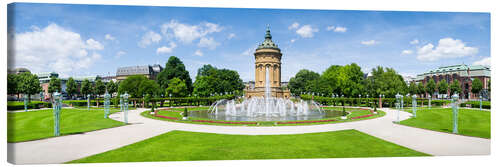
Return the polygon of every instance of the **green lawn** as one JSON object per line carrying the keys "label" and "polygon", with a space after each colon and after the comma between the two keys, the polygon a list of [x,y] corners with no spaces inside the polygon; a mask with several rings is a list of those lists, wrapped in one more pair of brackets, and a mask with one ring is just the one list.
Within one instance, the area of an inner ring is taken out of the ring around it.
{"label": "green lawn", "polygon": [[[452,108],[442,108],[440,109],[423,109],[417,110],[417,118],[411,118],[400,122],[400,124],[415,127],[438,131],[452,133],[453,127]],[[488,111],[481,111],[474,109],[459,109],[458,134],[486,138],[491,138],[491,113]],[[411,113],[412,113],[412,110],[405,110]]]}
{"label": "green lawn", "polygon": [[[54,122],[52,109],[45,110],[42,110],[26,112],[8,113],[8,132],[7,130],[8,138],[8,142],[18,142],[34,140],[52,137],[54,137],[54,127],[53,129]],[[111,119],[104,119],[104,110],[95,110],[87,111],[79,109],[62,109],[61,114],[60,131],[61,135],[65,135],[85,132],[107,128],[109,128],[123,125],[123,122],[116,121]],[[111,113],[120,111],[119,110],[111,110]]]}
{"label": "green lawn", "polygon": [[342,131],[286,135],[232,135],[178,131],[173,131],[129,145],[113,150],[70,162],[68,163],[94,163],[117,162],[142,162],[165,161],[220,160],[261,159],[288,159],[311,158],[333,158],[356,157],[396,157],[419,156],[426,156],[428,155],[380,139],[355,130],[344,130]]}

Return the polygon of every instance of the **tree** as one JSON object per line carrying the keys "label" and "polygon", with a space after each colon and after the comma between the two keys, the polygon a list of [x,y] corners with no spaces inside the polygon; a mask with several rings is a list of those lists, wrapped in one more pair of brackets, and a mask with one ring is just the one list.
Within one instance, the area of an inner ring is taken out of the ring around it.
{"label": "tree", "polygon": [[184,81],[186,86],[189,93],[191,93],[193,89],[192,81],[190,77],[189,72],[186,70],[184,65],[182,61],[178,58],[174,56],[171,56],[167,62],[164,69],[158,74],[157,79],[156,79],[161,88],[165,89],[170,85],[168,85],[170,80],[174,78],[179,78],[179,79]]}
{"label": "tree", "polygon": [[85,97],[86,99],[87,97],[87,95],[91,94],[92,90],[92,85],[88,79],[86,79],[82,82],[81,87],[81,92]]}
{"label": "tree", "polygon": [[151,80],[144,80],[140,83],[139,90],[139,94],[144,95],[150,95],[150,97],[156,95],[158,95],[160,92],[160,88],[158,84],[155,81]]}
{"label": "tree", "polygon": [[424,93],[425,95],[426,90],[425,92],[425,88],[422,82],[419,82],[417,85],[418,94],[419,94],[421,98]]}
{"label": "tree", "polygon": [[478,79],[473,79],[472,83],[472,87],[471,92],[477,95],[483,88],[483,86],[482,82]]}
{"label": "tree", "polygon": [[390,68],[384,68],[380,66],[372,69],[371,76],[367,77],[364,82],[365,84],[365,91],[372,97],[378,97],[378,95],[383,94],[387,97],[395,97],[396,94],[406,94],[408,90],[405,82],[402,76],[397,73],[394,69]]}
{"label": "tree", "polygon": [[38,93],[42,91],[37,75],[29,73],[22,73],[18,75],[19,79],[18,85],[18,89],[20,93],[23,93],[28,95],[28,99],[30,99],[31,95],[34,94]]}
{"label": "tree", "polygon": [[71,99],[75,93],[76,94],[78,90],[77,88],[77,84],[76,83],[72,77],[69,77],[67,82],[66,83],[66,92]]}
{"label": "tree", "polygon": [[436,87],[435,81],[432,79],[431,79],[425,84],[426,92],[430,95],[431,99],[435,91]]}
{"label": "tree", "polygon": [[439,94],[447,94],[448,92],[448,82],[447,84],[446,80],[441,80],[438,84],[438,90]]}
{"label": "tree", "polygon": [[174,78],[170,80],[168,84],[169,84],[168,88],[166,89],[166,93],[170,95],[170,94],[174,97],[185,97],[189,93],[188,90],[187,86],[184,81],[178,78]]}
{"label": "tree", "polygon": [[104,94],[106,90],[106,85],[102,82],[101,78],[96,78],[94,89],[94,93],[98,96]]}
{"label": "tree", "polygon": [[411,82],[408,89],[409,93],[413,95],[416,94],[418,94],[418,89],[417,84],[416,84],[413,82]]}
{"label": "tree", "polygon": [[19,81],[18,77],[19,78],[17,74],[8,74],[7,77],[7,94],[14,95],[12,94],[17,94],[19,93],[18,84],[19,86]]}
{"label": "tree", "polygon": [[126,91],[131,97],[135,98],[139,98],[143,96],[142,92],[140,92],[139,88],[141,87],[141,83],[146,80],[148,80],[145,76],[141,75],[133,75],[128,77],[126,77],[128,78],[120,82],[118,89],[118,93],[120,94],[124,94]]}
{"label": "tree", "polygon": [[288,89],[290,89],[291,93],[298,95],[303,92],[309,92],[312,90],[307,90],[306,87],[306,85],[315,80],[320,78],[320,76],[318,73],[304,69],[302,69],[293,77],[289,80]]}
{"label": "tree", "polygon": [[210,65],[204,65],[202,68],[198,69],[198,72],[195,83],[193,84],[194,88],[193,94],[194,93],[200,96],[204,97],[208,96],[213,93],[240,92],[244,89],[244,85],[242,80],[237,72],[233,70],[223,69],[218,69]]}
{"label": "tree", "polygon": [[461,93],[461,89],[459,81],[455,79],[450,86],[450,93],[453,94],[457,93],[459,94]]}
{"label": "tree", "polygon": [[117,84],[115,84],[112,80],[106,84],[106,88],[109,94],[112,96],[113,93],[117,92],[118,87]]}
{"label": "tree", "polygon": [[49,82],[48,92],[52,94],[52,93],[57,92],[61,93],[61,80],[55,77],[51,77],[50,81]]}

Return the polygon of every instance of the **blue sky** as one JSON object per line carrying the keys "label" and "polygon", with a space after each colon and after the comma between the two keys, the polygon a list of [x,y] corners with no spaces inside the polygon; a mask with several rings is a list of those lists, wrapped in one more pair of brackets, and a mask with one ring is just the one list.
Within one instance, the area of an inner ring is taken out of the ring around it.
{"label": "blue sky", "polygon": [[83,5],[39,4],[17,3],[8,7],[8,27],[10,40],[9,55],[15,55],[15,62],[8,67],[26,67],[35,72],[55,71],[64,76],[115,75],[117,67],[160,63],[163,67],[170,56],[176,56],[182,59],[194,80],[198,68],[205,64],[211,64],[219,68],[226,68],[238,71],[244,81],[254,80],[253,53],[258,44],[263,41],[266,25],[270,25],[273,40],[282,49],[282,80],[286,81],[301,69],[309,69],[321,73],[331,65],[343,65],[355,62],[366,72],[377,65],[394,68],[402,75],[415,75],[440,66],[464,63],[490,65],[490,13],[360,11],[332,10],[243,9],[229,8],[194,8],[170,7]]}

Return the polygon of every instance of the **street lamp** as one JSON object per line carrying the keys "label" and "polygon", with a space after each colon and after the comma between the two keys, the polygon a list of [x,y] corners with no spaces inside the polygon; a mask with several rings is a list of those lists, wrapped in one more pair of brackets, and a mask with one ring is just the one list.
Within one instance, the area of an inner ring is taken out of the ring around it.
{"label": "street lamp", "polygon": [[413,117],[417,118],[416,117],[417,115],[416,114],[416,104],[417,106],[416,100],[417,96],[414,94],[412,97],[412,103],[413,113]]}
{"label": "street lamp", "polygon": [[60,115],[62,103],[61,95],[60,93],[56,91],[53,95],[54,97],[54,103],[53,107],[54,117],[54,136],[60,136]]}
{"label": "street lamp", "polygon": [[24,111],[27,112],[28,96],[27,94],[24,94]]}
{"label": "street lamp", "polygon": [[401,96],[398,92],[396,95],[396,101],[397,105],[396,103],[397,113],[397,121],[399,124],[399,117],[401,106],[400,102],[401,104],[401,98],[400,100]]}
{"label": "street lamp", "polygon": [[123,107],[124,111],[124,120],[125,124],[128,124],[128,103],[129,93],[128,95],[126,91],[124,95],[123,94],[124,109]]}
{"label": "street lamp", "polygon": [[455,93],[452,97],[453,116],[453,133],[457,134],[458,132],[458,95],[456,94]]}
{"label": "street lamp", "polygon": [[110,97],[111,97],[107,90],[106,91],[104,97],[104,112],[105,110],[104,114],[104,118],[108,118],[108,116],[110,109],[109,110],[110,106]]}
{"label": "street lamp", "polygon": [[482,111],[482,95],[479,96],[480,104],[480,111]]}
{"label": "street lamp", "polygon": [[90,94],[87,94],[87,102],[88,106],[87,104],[88,108],[87,108],[89,112],[90,108]]}

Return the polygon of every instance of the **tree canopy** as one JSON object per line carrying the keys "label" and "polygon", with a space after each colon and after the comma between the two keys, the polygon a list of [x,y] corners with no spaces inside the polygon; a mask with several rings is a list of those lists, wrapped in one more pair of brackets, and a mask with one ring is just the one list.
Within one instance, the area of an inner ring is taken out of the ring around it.
{"label": "tree canopy", "polygon": [[426,92],[432,97],[434,93],[436,88],[436,84],[434,80],[432,79],[430,79],[425,85]]}
{"label": "tree canopy", "polygon": [[18,75],[18,88],[20,93],[22,93],[30,95],[38,93],[42,91],[37,75],[29,73],[22,73]]}
{"label": "tree canopy", "polygon": [[7,77],[7,93],[10,94],[18,94],[19,92],[18,85],[19,87],[19,81],[18,77],[19,78],[17,74],[8,74]]}
{"label": "tree canopy", "polygon": [[473,79],[472,83],[472,87],[471,92],[475,94],[479,93],[483,88],[483,83],[478,79]]}
{"label": "tree canopy", "polygon": [[129,97],[138,98],[143,96],[143,92],[140,91],[141,85],[143,82],[148,80],[145,76],[141,75],[131,75],[133,76],[128,76],[125,80],[121,81],[119,85],[118,92],[119,94],[123,94],[126,92],[131,96]]}
{"label": "tree canopy", "polygon": [[61,80],[55,77],[51,77],[49,84],[48,91],[50,93],[58,92],[61,93]]}
{"label": "tree canopy", "polygon": [[184,65],[182,61],[178,58],[174,56],[171,56],[167,62],[164,69],[159,73],[156,79],[161,88],[166,89],[169,85],[169,81],[174,78],[179,78],[179,79],[184,81],[186,86],[189,93],[191,93],[193,89],[192,81],[190,77],[189,72],[186,70]]}
{"label": "tree canopy", "polygon": [[451,94],[460,93],[461,91],[461,87],[459,81],[455,79],[450,86],[450,92]]}
{"label": "tree canopy", "polygon": [[213,93],[217,93],[221,94],[222,93],[231,92],[240,93],[244,89],[244,85],[242,80],[237,72],[233,70],[223,69],[218,69],[210,65],[205,65],[199,69],[198,68],[198,73],[194,85],[194,89],[193,93],[199,96],[206,97]]}
{"label": "tree canopy", "polygon": [[117,84],[118,83],[114,83],[112,80],[106,84],[106,88],[109,94],[112,96],[113,93],[117,92],[118,87]]}
{"label": "tree canopy", "polygon": [[405,82],[402,76],[397,73],[394,69],[390,68],[384,68],[380,66],[372,69],[371,76],[368,76],[366,80],[366,86],[365,90],[369,93],[371,97],[377,97],[381,94],[383,94],[387,97],[395,97],[396,94],[404,94],[408,93],[407,87]]}
{"label": "tree canopy", "polygon": [[66,83],[66,93],[67,93],[69,97],[71,97],[75,94],[78,93],[77,85],[73,78],[71,77],[69,77],[67,82]]}
{"label": "tree canopy", "polygon": [[97,95],[101,95],[105,93],[106,89],[106,85],[102,82],[101,78],[96,78],[94,89],[94,93]]}
{"label": "tree canopy", "polygon": [[81,92],[85,97],[90,94],[92,93],[92,83],[89,83],[91,82],[87,79],[86,79],[82,82],[81,87]]}
{"label": "tree canopy", "polygon": [[439,94],[447,94],[448,92],[448,82],[447,84],[446,80],[441,80],[438,84],[438,90]]}
{"label": "tree canopy", "polygon": [[314,80],[316,80],[320,78],[320,75],[317,73],[313,71],[305,70],[307,69],[303,69],[299,71],[294,77],[290,78],[288,85],[288,89],[290,89],[291,93],[297,95],[307,92],[312,92],[311,87],[313,86],[310,86]]}
{"label": "tree canopy", "polygon": [[169,86],[166,90],[166,92],[168,95],[172,95],[172,97],[184,97],[188,95],[188,92],[187,87],[184,81],[178,78],[174,78],[169,81]]}

